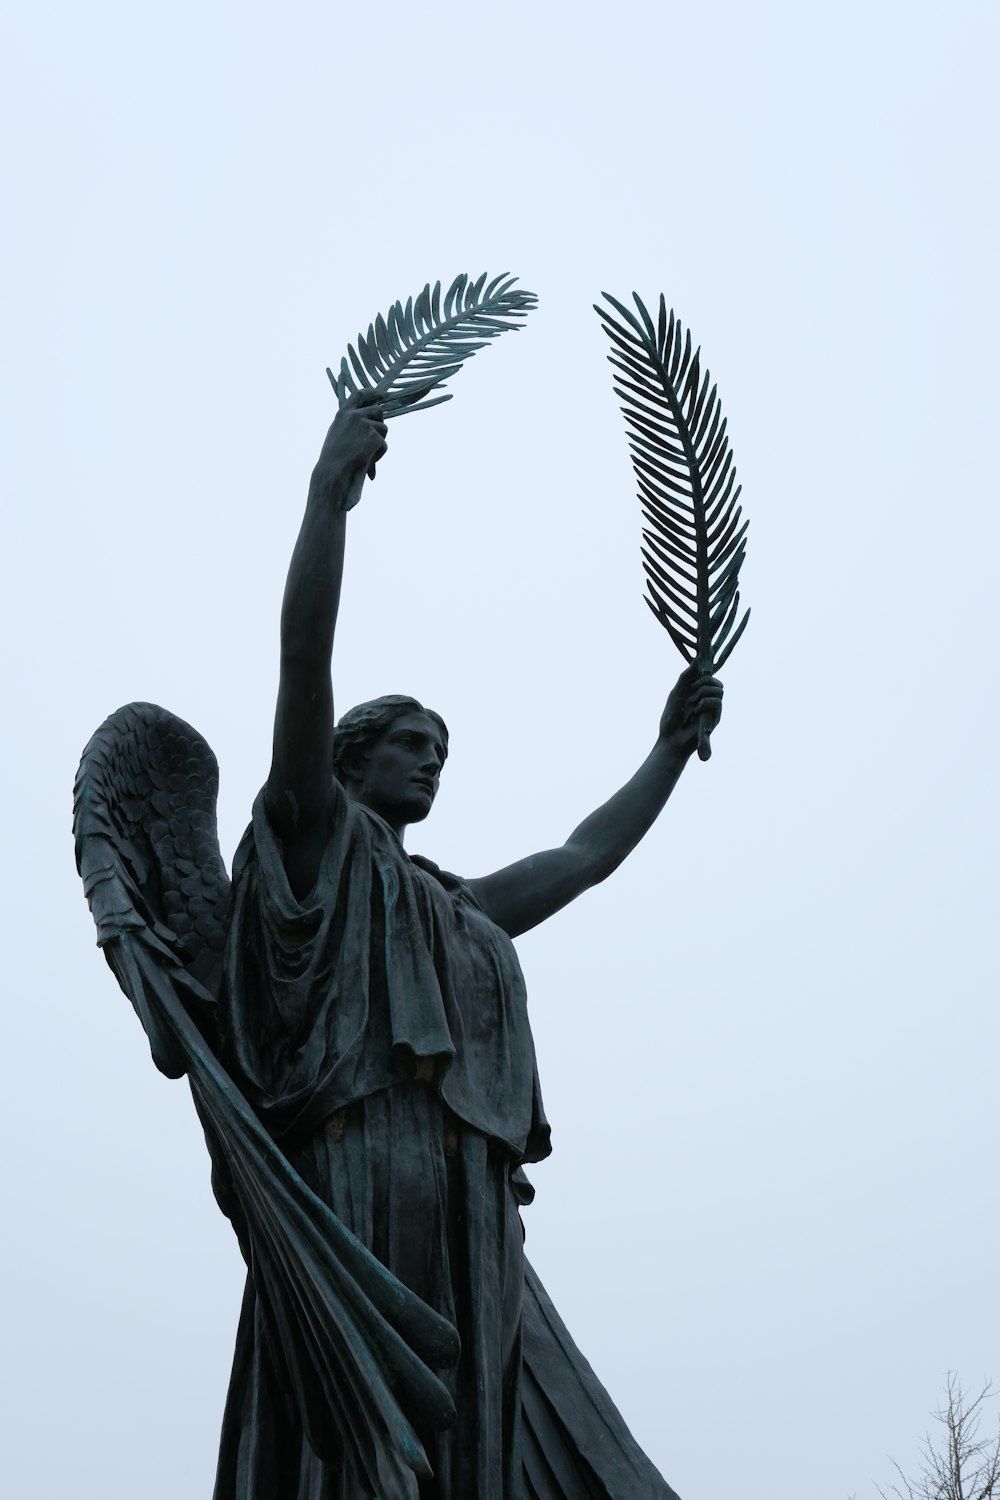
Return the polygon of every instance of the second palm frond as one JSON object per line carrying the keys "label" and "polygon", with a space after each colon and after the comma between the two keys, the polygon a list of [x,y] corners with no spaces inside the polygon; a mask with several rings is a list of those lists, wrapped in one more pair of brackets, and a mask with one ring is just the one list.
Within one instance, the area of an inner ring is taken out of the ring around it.
{"label": "second palm frond", "polygon": [[[614,390],[621,400],[644,520],[642,556],[647,582],[647,602],[685,659],[707,674],[716,673],[728,658],[747,624],[749,610],[739,617],[739,573],[745,554],[746,521],[742,517],[733,459],[717,393],[689,336],[661,293],[656,324],[635,292],[635,311],[604,292],[609,308],[594,304],[613,347],[609,359],[616,371]],[[699,753],[704,760],[710,753],[707,734],[699,741]]]}

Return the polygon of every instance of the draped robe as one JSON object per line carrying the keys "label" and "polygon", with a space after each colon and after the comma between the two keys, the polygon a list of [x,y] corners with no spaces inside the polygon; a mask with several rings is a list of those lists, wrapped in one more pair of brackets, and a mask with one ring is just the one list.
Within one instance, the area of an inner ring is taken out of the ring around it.
{"label": "draped robe", "polygon": [[[453,1397],[457,1419],[449,1430],[420,1432],[434,1475],[418,1482],[420,1500],[678,1500],[643,1454],[525,1260],[519,1208],[534,1195],[520,1166],[550,1153],[520,967],[511,940],[482,912],[466,883],[407,853],[391,827],[334,785],[320,874],[312,893],[299,903],[288,886],[279,842],[260,796],[236,858],[220,1000],[218,1046],[222,1063],[297,1173],[389,1271],[458,1329],[462,1350],[457,1366],[437,1372]],[[347,1461],[318,1457],[306,1439],[294,1401],[280,1381],[251,1273],[247,1281],[221,1441],[215,1500],[360,1500],[364,1493]]]}
{"label": "draped robe", "polygon": [[[479,908],[467,885],[424,861],[410,860],[392,828],[334,784],[323,856],[315,889],[300,903],[288,885],[280,846],[261,795],[236,858],[220,1007],[220,1053],[228,1071],[298,1173],[393,1274],[457,1326],[463,1347],[459,1365],[443,1375],[456,1403],[457,1421],[446,1434],[421,1433],[435,1476],[423,1489],[441,1500],[507,1500],[519,1493],[523,1257],[518,1205],[531,1194],[519,1165],[549,1154],[549,1132],[541,1103],[523,979],[513,945]],[[322,1461],[312,1453],[268,1357],[267,1336],[248,1281],[223,1435],[216,1500],[350,1500],[359,1492],[347,1465]]]}

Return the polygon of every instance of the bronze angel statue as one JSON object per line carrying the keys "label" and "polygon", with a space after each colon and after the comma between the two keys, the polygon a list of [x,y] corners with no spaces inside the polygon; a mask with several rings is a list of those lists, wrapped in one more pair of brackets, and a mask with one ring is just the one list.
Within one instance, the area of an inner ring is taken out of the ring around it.
{"label": "bronze angel statue", "polygon": [[[386,453],[387,418],[418,402],[484,340],[512,326],[532,301],[512,306],[510,285],[462,281],[449,310],[430,292],[383,320],[336,383],[341,403],[314,468],[282,604],[280,665],[271,766],[228,877],[220,854],[215,819],[218,766],[199,733],[161,708],[138,702],[104,722],[84,752],[75,792],[77,859],[106,957],[142,1021],[158,1068],[188,1078],[212,1159],[214,1193],[237,1233],[248,1273],[221,1439],[214,1500],[677,1500],[635,1442],[524,1258],[520,1209],[533,1195],[522,1168],[550,1150],[515,939],[613,872],[653,823],[703,734],[719,720],[722,685],[692,664],[669,695],[651,752],[631,780],[556,847],[478,879],[462,879],[405,850],[406,831],[429,816],[450,747],[444,719],[408,696],[387,696],[334,716],[331,666],[349,511]],[[436,330],[439,343],[400,376],[400,357]]]}

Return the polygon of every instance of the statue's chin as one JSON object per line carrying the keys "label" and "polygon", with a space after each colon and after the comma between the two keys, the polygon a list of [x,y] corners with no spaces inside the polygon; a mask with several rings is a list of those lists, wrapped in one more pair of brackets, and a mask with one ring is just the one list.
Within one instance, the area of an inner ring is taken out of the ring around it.
{"label": "statue's chin", "polygon": [[403,821],[408,824],[421,822],[426,819],[432,809],[434,798],[432,793],[407,801],[403,817]]}
{"label": "statue's chin", "polygon": [[398,832],[410,825],[424,821],[430,813],[434,799],[433,793],[420,793],[396,800],[390,804],[361,797],[357,799],[374,812]]}

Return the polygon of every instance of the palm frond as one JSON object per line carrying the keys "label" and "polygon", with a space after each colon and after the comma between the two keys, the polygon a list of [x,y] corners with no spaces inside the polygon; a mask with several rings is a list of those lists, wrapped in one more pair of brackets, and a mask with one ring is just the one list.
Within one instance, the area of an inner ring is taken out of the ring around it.
{"label": "palm frond", "polygon": [[[622,401],[644,520],[642,556],[647,579],[647,602],[685,659],[708,675],[724,665],[747,624],[749,610],[739,619],[739,573],[745,554],[746,520],[741,520],[740,492],[717,392],[707,370],[702,374],[700,354],[661,294],[656,326],[638,295],[633,293],[637,314],[606,292],[602,295],[613,310],[594,305],[613,347],[609,359],[617,372],[614,390]],[[706,759],[710,749],[705,735],[698,751]]]}
{"label": "palm frond", "polygon": [[383,318],[381,314],[341,360],[339,375],[326,369],[340,406],[358,392],[371,391],[381,394],[384,418],[436,405],[451,398],[450,392],[426,398],[459,370],[463,362],[503,332],[520,328],[527,313],[537,305],[537,295],[515,286],[516,278],[505,273],[488,282],[486,272],[473,282],[465,273],[456,277],[442,300],[441,283],[426,284],[423,291],[403,304],[398,300]]}

